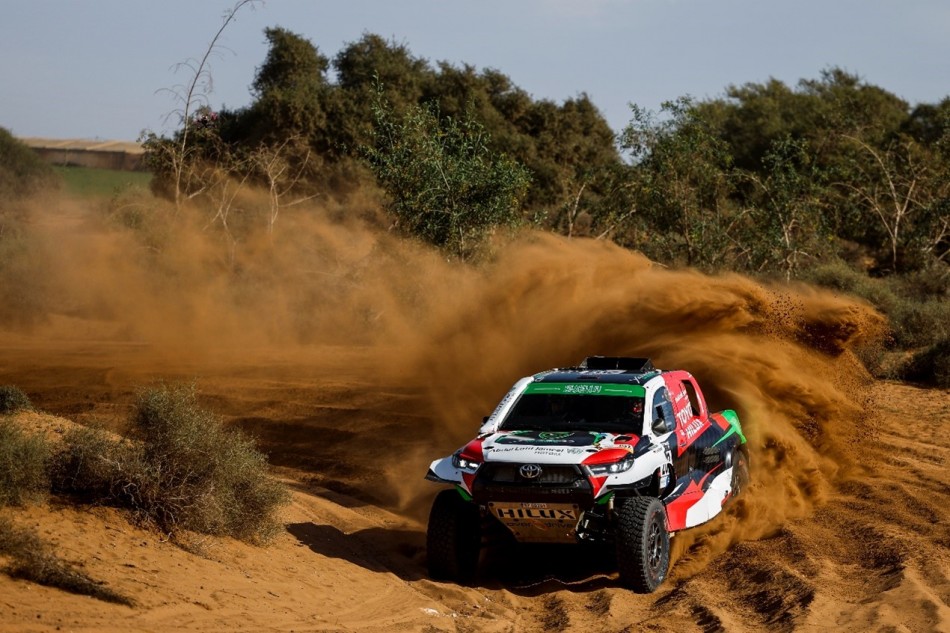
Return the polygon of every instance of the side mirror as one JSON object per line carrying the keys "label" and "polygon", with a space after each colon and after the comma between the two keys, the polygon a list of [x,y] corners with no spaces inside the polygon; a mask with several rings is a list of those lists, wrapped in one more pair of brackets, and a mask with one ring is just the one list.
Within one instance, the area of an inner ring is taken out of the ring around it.
{"label": "side mirror", "polygon": [[672,430],[665,419],[662,407],[659,406],[655,408],[655,412],[652,429],[655,434],[660,435],[664,434]]}

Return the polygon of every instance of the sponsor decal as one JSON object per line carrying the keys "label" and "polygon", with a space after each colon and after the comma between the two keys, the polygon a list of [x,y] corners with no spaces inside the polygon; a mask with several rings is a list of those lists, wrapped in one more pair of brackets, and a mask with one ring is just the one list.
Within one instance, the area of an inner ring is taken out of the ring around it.
{"label": "sponsor decal", "polygon": [[572,506],[558,507],[546,507],[547,504],[534,504],[524,503],[519,506],[491,504],[493,513],[495,517],[505,522],[522,520],[549,521],[565,521],[576,522],[578,518],[576,509]]}
{"label": "sponsor decal", "polygon": [[550,432],[528,431],[514,431],[495,440],[495,445],[510,445],[514,444],[531,445],[589,446],[604,438],[603,434],[598,434],[587,432]]}
{"label": "sponsor decal", "polygon": [[710,427],[710,422],[699,417],[691,418],[688,423],[678,429],[676,433],[678,449],[677,454],[681,455],[689,445],[693,443],[699,435],[703,433],[706,429]]}
{"label": "sponsor decal", "polygon": [[688,408],[684,407],[678,410],[675,415],[677,420],[681,426],[687,424],[692,414]]}
{"label": "sponsor decal", "polygon": [[502,399],[489,417],[490,421],[496,419],[509,403],[518,395],[519,391],[516,386],[509,391]]}
{"label": "sponsor decal", "polygon": [[680,431],[681,436],[683,437],[684,441],[690,441],[703,429],[704,425],[703,420],[696,418],[684,426]]}
{"label": "sponsor decal", "polygon": [[634,397],[645,398],[645,388],[639,385],[608,383],[593,384],[589,383],[561,383],[535,382],[528,385],[524,390],[524,394],[555,394],[578,395]]}
{"label": "sponsor decal", "polygon": [[491,449],[491,455],[506,453],[526,453],[530,455],[541,456],[561,456],[565,454],[568,449],[559,447],[530,445],[521,445],[517,446],[512,446],[496,447]]}
{"label": "sponsor decal", "polygon": [[563,393],[568,394],[588,394],[592,395],[601,393],[603,388],[602,385],[584,384],[569,384],[564,386]]}

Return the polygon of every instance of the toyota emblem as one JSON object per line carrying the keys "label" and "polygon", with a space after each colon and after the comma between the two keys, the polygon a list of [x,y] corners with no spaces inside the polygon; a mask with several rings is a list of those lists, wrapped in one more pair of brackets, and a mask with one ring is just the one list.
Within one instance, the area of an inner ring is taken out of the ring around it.
{"label": "toyota emblem", "polygon": [[542,471],[541,467],[535,464],[525,464],[520,467],[519,472],[522,477],[526,479],[536,479],[541,475]]}

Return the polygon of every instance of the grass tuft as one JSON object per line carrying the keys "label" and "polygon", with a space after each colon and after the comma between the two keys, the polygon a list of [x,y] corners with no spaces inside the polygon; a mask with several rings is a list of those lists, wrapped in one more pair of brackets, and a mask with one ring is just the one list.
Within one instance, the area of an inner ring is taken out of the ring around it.
{"label": "grass tuft", "polygon": [[17,387],[12,385],[0,385],[0,414],[12,414],[21,411],[33,411],[34,408],[28,396],[21,390]]}
{"label": "grass tuft", "polygon": [[28,502],[45,499],[50,487],[48,471],[51,455],[51,451],[48,443],[43,436],[26,434],[9,419],[0,418],[0,507],[10,505],[22,505]]}

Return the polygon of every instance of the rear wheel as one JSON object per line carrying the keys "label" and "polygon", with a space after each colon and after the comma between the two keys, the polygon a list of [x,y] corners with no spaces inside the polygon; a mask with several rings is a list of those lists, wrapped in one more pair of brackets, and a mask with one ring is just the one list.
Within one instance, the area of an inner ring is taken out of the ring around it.
{"label": "rear wheel", "polygon": [[665,579],[669,568],[670,552],[670,539],[667,529],[665,508],[660,500],[652,497],[637,497],[626,501],[617,511],[616,541],[618,570],[622,581],[636,592],[643,593],[650,593],[656,590]]}
{"label": "rear wheel", "polygon": [[466,501],[454,490],[443,490],[435,499],[430,513],[427,530],[427,562],[429,574],[433,579],[453,581],[463,583],[470,582],[475,576],[481,545],[480,515],[477,507],[472,503]]}

